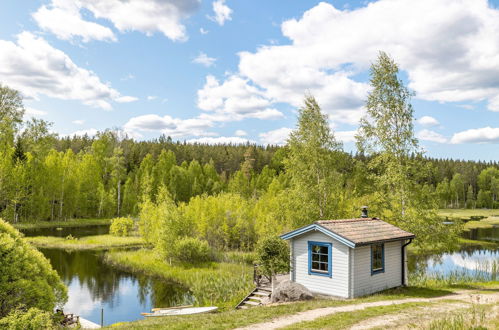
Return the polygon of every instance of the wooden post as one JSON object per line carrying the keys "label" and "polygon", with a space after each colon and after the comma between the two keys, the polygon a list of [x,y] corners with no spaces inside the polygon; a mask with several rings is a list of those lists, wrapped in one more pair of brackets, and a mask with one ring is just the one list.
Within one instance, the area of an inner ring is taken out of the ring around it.
{"label": "wooden post", "polygon": [[101,327],[105,326],[104,325],[104,310],[105,309],[101,308]]}

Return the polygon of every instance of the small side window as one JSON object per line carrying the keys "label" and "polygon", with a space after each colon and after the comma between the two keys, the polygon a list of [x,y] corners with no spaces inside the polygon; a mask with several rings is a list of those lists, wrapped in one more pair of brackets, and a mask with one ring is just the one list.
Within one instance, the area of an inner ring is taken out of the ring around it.
{"label": "small side window", "polygon": [[384,244],[374,244],[372,245],[371,246],[371,273],[374,274],[380,273],[384,272]]}

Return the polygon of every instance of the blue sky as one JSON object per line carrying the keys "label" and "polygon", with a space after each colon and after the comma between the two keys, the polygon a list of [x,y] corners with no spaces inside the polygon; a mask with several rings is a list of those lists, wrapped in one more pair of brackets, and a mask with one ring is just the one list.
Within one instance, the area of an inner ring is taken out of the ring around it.
{"label": "blue sky", "polygon": [[343,141],[347,151],[354,150],[353,138],[369,87],[367,83],[369,66],[381,49],[387,52],[400,64],[403,79],[416,93],[413,103],[416,117],[415,130],[422,146],[431,157],[494,160],[499,158],[499,22],[498,1],[474,0],[403,0],[355,1],[165,0],[58,0],[24,1],[5,0],[0,3],[0,81],[24,93],[28,117],[33,116],[54,122],[53,130],[62,135],[90,133],[109,128],[119,129],[138,139],[146,139],[165,134],[175,139],[210,143],[227,142],[283,143],[296,122],[296,111],[307,91],[315,96],[329,117],[337,138]]}

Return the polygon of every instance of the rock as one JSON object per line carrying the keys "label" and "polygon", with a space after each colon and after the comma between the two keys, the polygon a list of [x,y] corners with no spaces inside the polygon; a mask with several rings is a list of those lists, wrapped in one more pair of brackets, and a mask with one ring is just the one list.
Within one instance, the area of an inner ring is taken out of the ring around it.
{"label": "rock", "polygon": [[271,296],[271,303],[280,302],[286,302],[293,301],[308,300],[313,299],[313,294],[304,286],[300,284],[293,282],[289,280],[285,280],[280,282],[274,290]]}

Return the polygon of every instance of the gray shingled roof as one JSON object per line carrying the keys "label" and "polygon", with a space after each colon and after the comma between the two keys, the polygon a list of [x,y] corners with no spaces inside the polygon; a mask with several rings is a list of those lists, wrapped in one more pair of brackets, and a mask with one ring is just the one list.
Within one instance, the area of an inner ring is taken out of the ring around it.
{"label": "gray shingled roof", "polygon": [[377,242],[397,240],[415,238],[414,234],[405,231],[395,226],[376,218],[357,218],[355,219],[327,220],[316,221],[315,223],[352,242],[357,246]]}

